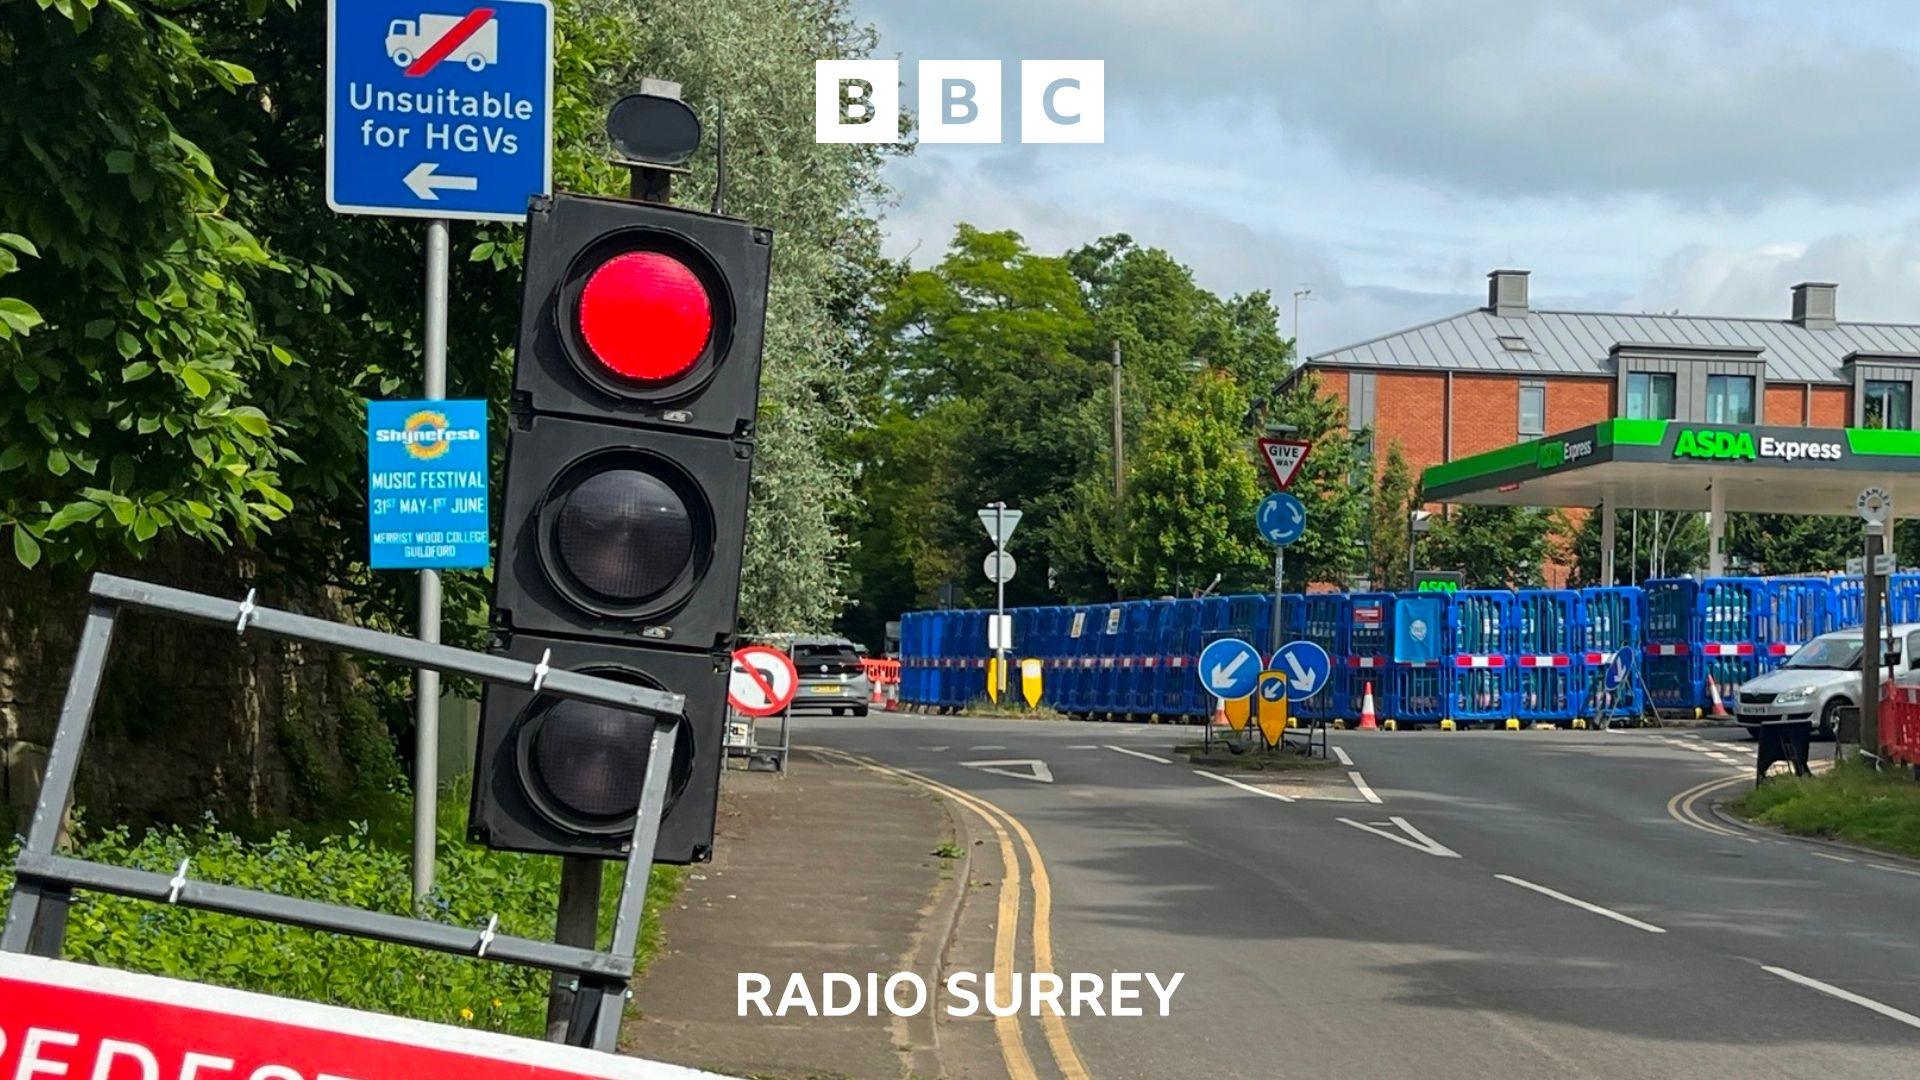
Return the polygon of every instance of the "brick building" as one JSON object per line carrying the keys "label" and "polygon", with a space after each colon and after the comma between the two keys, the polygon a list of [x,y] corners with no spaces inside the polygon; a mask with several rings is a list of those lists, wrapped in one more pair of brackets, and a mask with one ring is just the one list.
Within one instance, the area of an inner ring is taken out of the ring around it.
{"label": "brick building", "polygon": [[1614,417],[1674,419],[1697,422],[1912,429],[1920,367],[1920,324],[1841,322],[1836,317],[1835,284],[1805,283],[1792,287],[1790,312],[1782,319],[1596,313],[1534,309],[1529,304],[1527,270],[1491,271],[1486,306],[1306,358],[1300,369],[1317,375],[1322,391],[1343,401],[1353,430],[1372,429],[1377,451],[1397,440],[1415,470]]}

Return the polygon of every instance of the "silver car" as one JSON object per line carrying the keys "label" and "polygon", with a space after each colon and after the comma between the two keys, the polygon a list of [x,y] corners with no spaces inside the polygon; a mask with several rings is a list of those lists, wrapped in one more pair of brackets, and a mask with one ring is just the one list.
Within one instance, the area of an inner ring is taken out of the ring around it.
{"label": "silver car", "polygon": [[[1807,642],[1778,668],[1741,684],[1735,697],[1736,721],[1752,735],[1762,722],[1807,721],[1817,723],[1817,735],[1830,738],[1836,729],[1839,708],[1858,704],[1864,636],[1859,628],[1829,632]],[[1912,682],[1915,658],[1920,657],[1920,623],[1902,623],[1889,628],[1882,646],[1883,671],[1902,683]]]}
{"label": "silver car", "polygon": [[792,713],[810,712],[867,716],[872,687],[855,647],[848,639],[836,637],[799,637],[794,640],[790,654],[798,673],[798,691],[791,707]]}

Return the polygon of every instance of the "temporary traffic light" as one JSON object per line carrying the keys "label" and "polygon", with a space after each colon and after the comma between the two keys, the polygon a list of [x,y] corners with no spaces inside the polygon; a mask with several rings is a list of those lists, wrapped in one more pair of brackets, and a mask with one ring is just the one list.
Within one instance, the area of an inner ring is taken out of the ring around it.
{"label": "temporary traffic light", "polygon": [[[710,849],[724,726],[728,657],[735,629],[771,245],[771,233],[735,219],[629,200],[558,195],[536,201],[530,215],[493,613],[499,646],[518,658],[623,678],[684,694],[687,700],[656,857],[666,862],[702,859]],[[470,830],[477,839],[504,850],[616,856],[630,839],[653,724],[646,717],[490,686],[483,708]]]}

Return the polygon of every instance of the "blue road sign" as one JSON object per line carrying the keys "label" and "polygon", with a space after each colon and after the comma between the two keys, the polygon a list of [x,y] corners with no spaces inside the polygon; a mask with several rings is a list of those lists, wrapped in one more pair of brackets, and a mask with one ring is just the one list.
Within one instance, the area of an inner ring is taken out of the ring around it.
{"label": "blue road sign", "polygon": [[485,400],[368,401],[367,402],[370,566],[375,569],[474,568],[489,565],[487,416]]}
{"label": "blue road sign", "polygon": [[1222,699],[1237,699],[1253,694],[1261,668],[1259,653],[1249,643],[1238,639],[1220,639],[1207,645],[1199,657],[1198,675],[1207,693]]}
{"label": "blue road sign", "polygon": [[1610,691],[1618,688],[1627,679],[1630,661],[1630,656],[1625,648],[1616,651],[1613,657],[1604,670],[1603,679],[1604,688]]}
{"label": "blue road sign", "polygon": [[1257,692],[1263,700],[1276,702],[1288,697],[1288,689],[1289,681],[1284,674],[1276,674],[1269,672],[1263,672],[1259,682]]}
{"label": "blue road sign", "polygon": [[479,220],[524,220],[529,196],[550,191],[553,16],[550,0],[329,0],[326,192],[328,204],[335,212]]}
{"label": "blue road sign", "polygon": [[1308,699],[1325,687],[1333,670],[1331,660],[1326,650],[1314,642],[1302,640],[1287,643],[1274,653],[1270,668],[1287,674],[1287,695],[1290,701],[1298,702]]}
{"label": "blue road sign", "polygon": [[1263,499],[1256,512],[1256,523],[1261,536],[1274,545],[1284,547],[1296,541],[1304,532],[1307,517],[1304,505],[1297,497],[1285,492],[1274,492]]}

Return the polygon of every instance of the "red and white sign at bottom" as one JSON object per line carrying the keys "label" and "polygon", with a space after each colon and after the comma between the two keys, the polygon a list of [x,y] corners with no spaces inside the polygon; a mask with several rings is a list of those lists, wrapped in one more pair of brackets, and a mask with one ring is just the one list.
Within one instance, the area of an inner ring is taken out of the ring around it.
{"label": "red and white sign at bottom", "polygon": [[693,1080],[717,1076],[682,1067],[521,1038],[15,954],[0,954],[0,1075],[29,1080],[390,1080]]}

